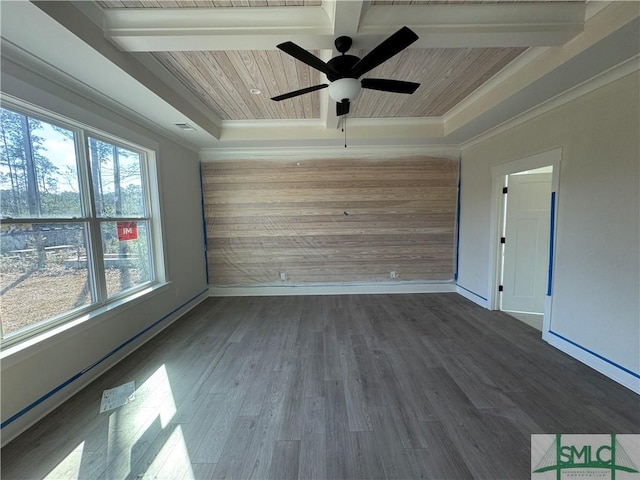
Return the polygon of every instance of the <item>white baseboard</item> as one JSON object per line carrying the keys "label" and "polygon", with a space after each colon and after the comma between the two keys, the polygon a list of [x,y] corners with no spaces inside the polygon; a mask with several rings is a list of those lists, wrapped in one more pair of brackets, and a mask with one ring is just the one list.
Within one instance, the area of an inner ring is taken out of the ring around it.
{"label": "white baseboard", "polygon": [[640,395],[640,379],[624,369],[624,368],[613,363],[593,352],[549,331],[544,331],[542,337],[546,342],[572,357],[636,393]]}
{"label": "white baseboard", "polygon": [[160,323],[120,350],[116,352],[90,368],[86,368],[79,374],[34,402],[22,415],[4,427],[1,432],[1,446],[4,447],[8,443],[61,405],[70,398],[121,361],[142,345],[154,337],[181,317],[194,308],[208,297],[206,290],[184,304],[162,319]]}
{"label": "white baseboard", "polygon": [[260,286],[226,287],[209,287],[209,296],[215,297],[236,296],[285,296],[308,295],[338,295],[361,294],[395,294],[428,293],[456,292],[455,283],[401,283],[385,284],[377,283],[373,284],[349,285],[325,285],[321,284],[315,285],[294,286],[290,285]]}
{"label": "white baseboard", "polygon": [[458,285],[456,285],[455,291],[462,296],[484,308],[489,309],[489,304],[487,300],[477,294]]}

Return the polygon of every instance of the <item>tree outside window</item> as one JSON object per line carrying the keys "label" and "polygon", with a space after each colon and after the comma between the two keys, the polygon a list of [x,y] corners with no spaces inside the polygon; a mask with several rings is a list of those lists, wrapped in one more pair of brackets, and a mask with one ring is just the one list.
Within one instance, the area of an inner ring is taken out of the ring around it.
{"label": "tree outside window", "polygon": [[2,311],[1,332],[4,340],[26,336],[101,306],[155,281],[147,163],[144,151],[121,144],[97,133],[47,120],[1,107],[0,142],[0,299]]}

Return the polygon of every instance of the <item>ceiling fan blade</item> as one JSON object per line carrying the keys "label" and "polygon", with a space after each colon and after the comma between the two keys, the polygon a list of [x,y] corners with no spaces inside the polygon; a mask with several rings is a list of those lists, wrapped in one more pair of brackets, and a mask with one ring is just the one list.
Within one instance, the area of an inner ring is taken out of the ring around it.
{"label": "ceiling fan blade", "polygon": [[420,85],[419,83],[395,80],[385,79],[366,78],[361,81],[362,88],[398,93],[413,94]]}
{"label": "ceiling fan blade", "polygon": [[357,63],[353,66],[350,76],[357,78],[383,63],[403,50],[420,38],[411,30],[406,25],[381,43],[366,55]]}
{"label": "ceiling fan blade", "polygon": [[309,87],[308,87],[277,96],[270,98],[275,101],[279,101],[308,93],[319,90],[325,88],[329,86],[328,84],[321,84]]}
{"label": "ceiling fan blade", "polygon": [[350,109],[350,102],[347,100],[345,100],[341,102],[336,102],[336,110],[337,116],[340,116],[348,114]]}
{"label": "ceiling fan blade", "polygon": [[290,55],[298,60],[327,75],[338,76],[338,72],[322,60],[306,50],[291,41],[288,41],[277,45],[277,48]]}

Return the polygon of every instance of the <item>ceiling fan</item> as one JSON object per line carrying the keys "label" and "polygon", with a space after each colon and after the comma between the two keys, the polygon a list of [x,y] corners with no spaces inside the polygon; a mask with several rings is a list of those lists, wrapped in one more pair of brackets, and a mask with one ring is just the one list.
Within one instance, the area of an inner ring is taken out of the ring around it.
{"label": "ceiling fan", "polygon": [[273,97],[273,101],[280,101],[329,87],[329,96],[336,101],[336,112],[338,116],[349,114],[350,102],[356,98],[362,88],[396,93],[411,94],[419,87],[419,83],[388,79],[366,78],[357,80],[363,75],[380,65],[406,48],[419,38],[409,27],[404,26],[381,43],[361,59],[353,55],[346,54],[352,45],[352,39],[347,36],[340,36],[334,42],[337,50],[342,54],[325,62],[311,53],[290,41],[279,44],[277,48],[326,75],[331,84],[320,84]]}

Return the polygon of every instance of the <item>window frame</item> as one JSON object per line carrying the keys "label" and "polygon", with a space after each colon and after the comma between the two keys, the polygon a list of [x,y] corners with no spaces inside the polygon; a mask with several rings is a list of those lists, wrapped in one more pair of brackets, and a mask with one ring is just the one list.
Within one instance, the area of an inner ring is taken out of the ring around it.
{"label": "window frame", "polygon": [[[83,225],[87,260],[87,275],[92,301],[87,305],[77,307],[39,321],[5,337],[0,321],[0,349],[13,348],[28,340],[84,317],[90,321],[98,314],[137,299],[147,290],[155,289],[167,283],[164,243],[158,173],[156,159],[156,150],[143,146],[56,113],[9,96],[0,95],[0,107],[14,112],[73,132],[80,203],[80,216],[28,217],[0,219],[1,225],[76,223]],[[140,161],[140,175],[144,214],[138,217],[120,216],[97,216],[91,170],[89,137],[138,154]],[[146,281],[109,296],[107,289],[101,224],[119,221],[145,222],[148,247],[150,279]]]}

